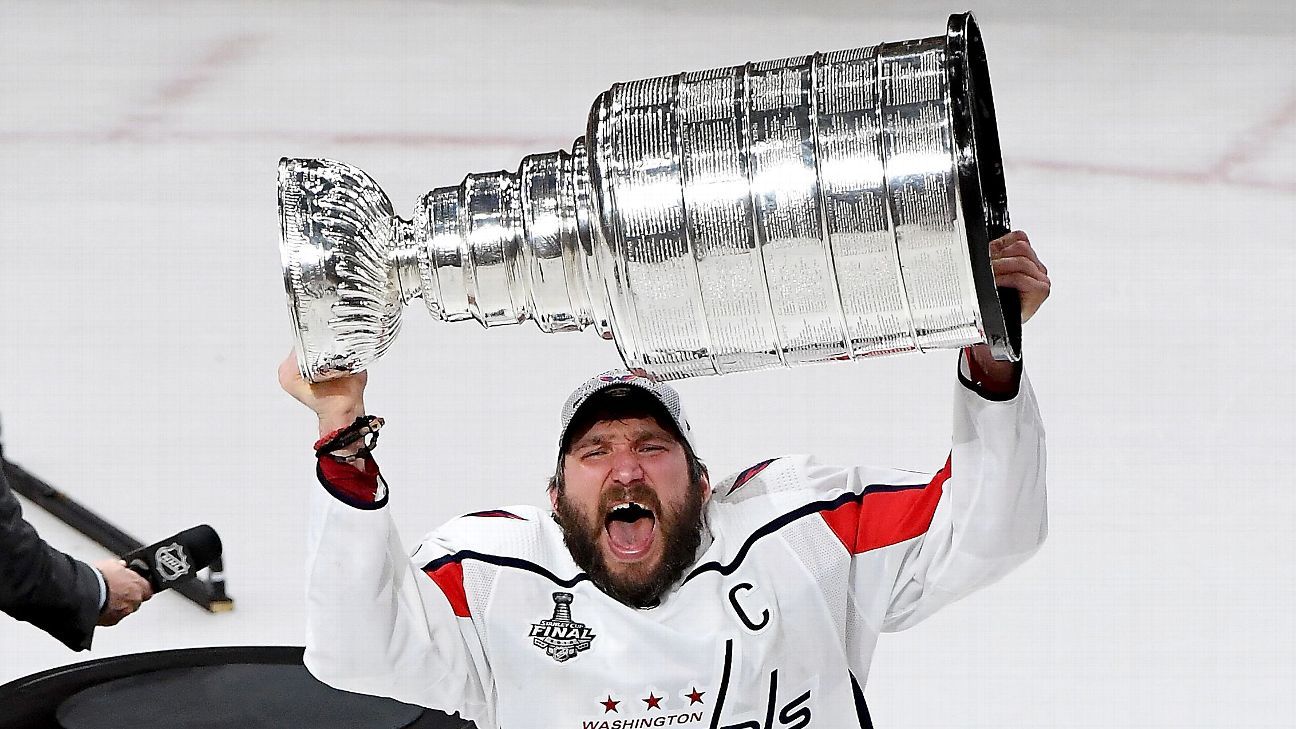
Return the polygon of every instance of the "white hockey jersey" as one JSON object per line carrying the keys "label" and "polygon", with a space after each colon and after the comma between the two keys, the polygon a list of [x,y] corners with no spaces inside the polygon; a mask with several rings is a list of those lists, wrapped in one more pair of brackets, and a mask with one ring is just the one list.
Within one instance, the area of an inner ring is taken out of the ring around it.
{"label": "white hockey jersey", "polygon": [[315,676],[336,687],[459,713],[484,729],[632,729],[673,726],[712,729],[816,729],[871,726],[861,696],[878,635],[912,626],[946,604],[1000,577],[1033,554],[1046,533],[1043,430],[1030,384],[1023,378],[1018,395],[1001,403],[957,387],[952,450],[944,467],[933,476],[878,468],[826,466],[807,456],[787,456],[759,463],[717,484],[705,513],[708,532],[696,563],[654,609],[632,609],[605,596],[573,562],[549,510],[520,507],[461,516],[432,533],[408,557],[381,497],[374,504],[351,504],[315,489],[309,560],[306,664]]}

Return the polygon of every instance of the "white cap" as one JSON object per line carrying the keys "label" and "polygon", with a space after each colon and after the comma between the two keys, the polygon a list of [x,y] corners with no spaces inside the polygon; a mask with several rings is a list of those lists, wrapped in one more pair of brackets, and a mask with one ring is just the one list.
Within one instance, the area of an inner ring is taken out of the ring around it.
{"label": "white cap", "polygon": [[564,404],[562,411],[559,441],[560,460],[566,443],[569,428],[582,407],[598,394],[614,387],[632,387],[652,396],[668,417],[691,452],[696,452],[691,429],[684,413],[679,393],[673,388],[652,378],[648,375],[623,369],[606,371],[589,379],[573,391]]}

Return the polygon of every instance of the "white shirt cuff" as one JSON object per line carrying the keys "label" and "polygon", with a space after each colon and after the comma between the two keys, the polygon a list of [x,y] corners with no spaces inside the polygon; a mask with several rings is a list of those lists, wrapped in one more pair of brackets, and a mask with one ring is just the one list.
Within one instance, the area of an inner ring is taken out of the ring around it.
{"label": "white shirt cuff", "polygon": [[91,568],[98,581],[99,587],[99,601],[98,606],[101,613],[106,604],[107,596],[107,588],[105,579],[100,570],[92,566]]}

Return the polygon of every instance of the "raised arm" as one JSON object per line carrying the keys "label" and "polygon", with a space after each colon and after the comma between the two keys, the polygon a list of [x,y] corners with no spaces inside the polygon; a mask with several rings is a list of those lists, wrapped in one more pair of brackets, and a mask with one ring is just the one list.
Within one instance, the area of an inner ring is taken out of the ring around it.
{"label": "raised arm", "polygon": [[[1000,578],[1035,552],[1044,540],[1047,530],[1045,479],[1046,461],[1044,431],[1033,392],[1020,364],[994,361],[985,345],[965,350],[960,365],[960,384],[955,403],[952,446],[949,461],[932,485],[940,489],[929,527],[900,562],[884,625],[887,630],[900,630],[918,622],[942,606]],[[1033,316],[1050,293],[1051,283],[1026,234],[1018,231],[992,242],[991,251],[997,284],[1019,290],[1023,323]]]}
{"label": "raised arm", "polygon": [[936,500],[928,525],[920,537],[905,547],[894,568],[894,585],[882,627],[893,632],[912,626],[945,605],[997,580],[1031,556],[1043,542],[1047,532],[1044,433],[1029,380],[1023,376],[1014,398],[991,400],[971,390],[966,377],[956,396],[952,449],[946,466],[924,490]]}
{"label": "raised arm", "polygon": [[[463,715],[471,719],[483,717],[488,708],[483,689],[491,683],[471,618],[459,617],[435,582],[408,559],[387,508],[386,485],[372,456],[346,462],[322,454],[315,470],[319,483],[312,494],[307,573],[307,628],[305,664],[317,678],[337,688],[392,698]],[[313,385],[301,379],[292,355],[280,366],[279,379],[284,389],[317,414],[321,439],[351,424],[364,413],[365,373]],[[355,451],[359,444],[333,452],[342,456]]]}

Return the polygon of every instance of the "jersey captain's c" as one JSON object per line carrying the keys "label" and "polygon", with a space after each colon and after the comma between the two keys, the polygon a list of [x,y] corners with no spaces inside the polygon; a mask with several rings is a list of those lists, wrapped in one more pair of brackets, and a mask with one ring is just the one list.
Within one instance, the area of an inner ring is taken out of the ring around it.
{"label": "jersey captain's c", "polygon": [[878,635],[914,624],[947,603],[1001,576],[1034,552],[1044,537],[1043,435],[1028,382],[1015,399],[994,403],[961,388],[956,409],[954,449],[935,475],[866,467],[827,466],[806,455],[768,459],[718,483],[705,512],[705,536],[696,561],[652,609],[633,609],[605,595],[574,563],[549,510],[515,507],[460,516],[432,533],[406,559],[385,510],[356,508],[321,491],[316,495],[306,662],[314,674],[333,685],[460,713],[483,728],[532,726],[595,729],[678,726],[736,729],[870,726],[861,695]]}

